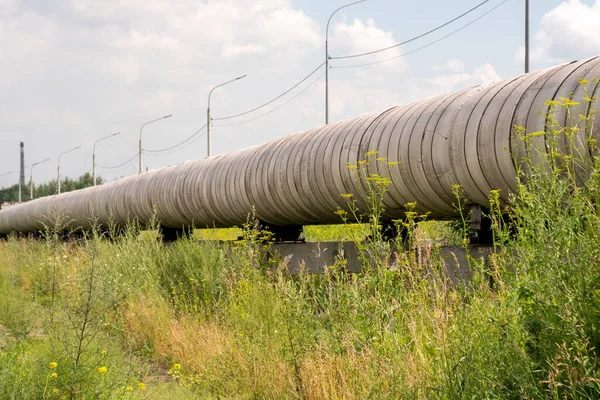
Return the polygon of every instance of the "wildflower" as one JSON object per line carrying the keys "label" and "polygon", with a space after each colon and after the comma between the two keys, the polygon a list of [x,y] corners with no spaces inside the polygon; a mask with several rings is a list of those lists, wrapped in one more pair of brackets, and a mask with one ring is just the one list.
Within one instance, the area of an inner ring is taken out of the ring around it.
{"label": "wildflower", "polygon": [[590,81],[586,79],[583,79],[583,78],[579,80],[579,84],[581,85],[585,85],[589,83]]}
{"label": "wildflower", "polygon": [[554,100],[547,100],[544,104],[548,106],[553,107],[557,106],[559,103],[558,101]]}
{"label": "wildflower", "polygon": [[395,161],[393,162],[389,162],[386,164],[390,167],[399,165],[399,162],[395,162]]}
{"label": "wildflower", "polygon": [[176,371],[180,371],[182,367],[181,366],[180,364],[176,363],[175,363],[172,368],[172,370]]}
{"label": "wildflower", "polygon": [[49,364],[49,368],[51,369],[55,369],[57,367],[57,363],[53,361],[54,362],[50,362]]}
{"label": "wildflower", "polygon": [[98,373],[102,375],[107,373],[107,368],[106,366],[102,366],[97,369]]}
{"label": "wildflower", "polygon": [[52,391],[52,393],[56,394],[60,393],[59,392],[58,388],[53,388]]}
{"label": "wildflower", "polygon": [[133,391],[133,387],[131,386],[127,386],[126,389],[128,391]]}
{"label": "wildflower", "polygon": [[339,216],[344,217],[347,213],[346,211],[340,208],[338,208],[335,212],[335,214]]}
{"label": "wildflower", "polygon": [[340,194],[341,197],[345,199],[349,199],[353,197],[353,194],[349,193],[344,193],[346,194]]}
{"label": "wildflower", "polygon": [[144,383],[143,382],[139,382],[137,385],[138,389],[143,391],[144,389],[145,391],[146,387]]}
{"label": "wildflower", "polygon": [[[416,208],[417,204],[416,202],[409,202],[405,204],[405,208],[409,210],[411,210],[415,208]],[[459,186],[461,185],[456,185]]]}
{"label": "wildflower", "polygon": [[357,165],[353,164],[351,164],[347,166],[347,168],[353,170],[353,169],[357,169]]}
{"label": "wildflower", "polygon": [[524,137],[531,138],[539,136],[545,135],[545,131],[538,131],[527,135]]}
{"label": "wildflower", "polygon": [[51,379],[55,379],[57,378],[57,374],[58,373],[54,372],[49,375]]}
{"label": "wildflower", "polygon": [[367,158],[369,156],[374,156],[379,154],[379,152],[377,151],[368,151],[366,154]]}
{"label": "wildflower", "polygon": [[383,157],[378,157],[376,160],[376,161],[381,162],[387,161],[387,158]]}
{"label": "wildflower", "polygon": [[579,102],[574,101],[568,98],[562,97],[560,98],[562,101],[561,107],[566,107],[575,106],[579,104]]}

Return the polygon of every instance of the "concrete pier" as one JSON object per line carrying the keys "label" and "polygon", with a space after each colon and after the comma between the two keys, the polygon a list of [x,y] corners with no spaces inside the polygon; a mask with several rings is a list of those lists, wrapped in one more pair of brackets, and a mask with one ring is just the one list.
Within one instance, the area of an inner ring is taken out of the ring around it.
{"label": "concrete pier", "polygon": [[[326,267],[334,265],[342,256],[345,261],[345,269],[350,272],[360,272],[361,267],[359,247],[353,242],[308,242],[306,243],[278,243],[270,246],[270,258],[285,263],[291,273],[298,273],[304,271],[311,273],[324,273]],[[414,249],[416,260],[420,265],[431,266],[441,262],[445,275],[455,283],[470,281],[475,263],[486,263],[493,250],[493,246],[471,245],[467,248],[459,246],[437,246],[425,245]],[[395,255],[391,254],[392,260],[389,261],[393,264]]]}

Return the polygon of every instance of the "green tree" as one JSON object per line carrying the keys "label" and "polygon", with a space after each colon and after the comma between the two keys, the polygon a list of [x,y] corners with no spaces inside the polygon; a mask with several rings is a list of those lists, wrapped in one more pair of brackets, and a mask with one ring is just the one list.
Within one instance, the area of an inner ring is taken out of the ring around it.
{"label": "green tree", "polygon": [[[85,173],[75,180],[68,177],[65,177],[61,182],[61,193],[82,189],[88,187],[93,186],[93,178],[90,173]],[[58,189],[57,180],[53,180],[38,185],[34,185],[34,198],[42,197],[56,194]],[[0,189],[0,202],[18,202],[18,184],[16,184],[7,188]],[[30,192],[29,185],[27,185],[22,188],[22,201],[30,201]],[[100,184],[106,183],[102,177],[97,177],[97,183]]]}

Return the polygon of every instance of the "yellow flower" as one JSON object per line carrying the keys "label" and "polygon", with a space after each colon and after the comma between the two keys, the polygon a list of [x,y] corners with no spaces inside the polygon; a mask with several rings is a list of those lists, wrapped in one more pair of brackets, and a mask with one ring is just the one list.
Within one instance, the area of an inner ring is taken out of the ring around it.
{"label": "yellow flower", "polygon": [[579,102],[571,100],[571,99],[564,97],[560,97],[560,98],[562,102],[561,106],[564,107],[566,107],[575,106],[579,104]]}
{"label": "yellow flower", "polygon": [[367,158],[369,156],[374,156],[379,154],[379,152],[377,151],[368,151],[366,154]]}
{"label": "yellow flower", "polygon": [[584,79],[580,79],[579,82],[579,84],[584,85],[588,84],[591,81]]}
{"label": "yellow flower", "polygon": [[57,367],[57,363],[55,362],[50,362],[49,364],[49,368],[51,369],[55,369]]}
{"label": "yellow flower", "polygon": [[173,365],[172,370],[177,371],[181,370],[182,368],[180,364],[177,363]]}
{"label": "yellow flower", "polygon": [[59,392],[58,388],[53,388],[52,391],[52,393],[56,394],[60,393]]}
{"label": "yellow flower", "polygon": [[383,157],[380,157],[375,160],[379,162],[387,161],[387,158]]}
{"label": "yellow flower", "polygon": [[142,391],[146,389],[146,387],[144,383],[143,382],[139,382],[137,385],[139,390],[143,390]]}
{"label": "yellow flower", "polygon": [[530,134],[526,135],[526,137],[531,138],[539,136],[545,135],[545,131],[537,131]]}
{"label": "yellow flower", "polygon": [[554,100],[547,100],[545,103],[545,105],[553,107],[558,105],[559,103],[558,101]]}
{"label": "yellow flower", "polygon": [[106,366],[102,366],[97,369],[98,373],[102,375],[107,373],[107,368]]}
{"label": "yellow flower", "polygon": [[57,373],[54,372],[49,375],[51,379],[56,379],[57,377]]}
{"label": "yellow flower", "polygon": [[353,197],[353,194],[349,193],[344,193],[346,194],[340,194],[341,197],[345,199],[349,199]]}
{"label": "yellow flower", "polygon": [[126,389],[128,391],[133,391],[133,387],[131,386],[127,386]]}

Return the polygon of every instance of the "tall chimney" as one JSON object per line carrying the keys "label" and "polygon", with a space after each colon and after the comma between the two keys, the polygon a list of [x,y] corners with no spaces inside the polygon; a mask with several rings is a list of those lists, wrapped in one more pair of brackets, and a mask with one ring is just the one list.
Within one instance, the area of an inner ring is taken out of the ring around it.
{"label": "tall chimney", "polygon": [[23,201],[22,200],[21,195],[21,189],[25,184],[25,170],[24,149],[24,142],[20,142],[20,168],[19,189],[19,202]]}

